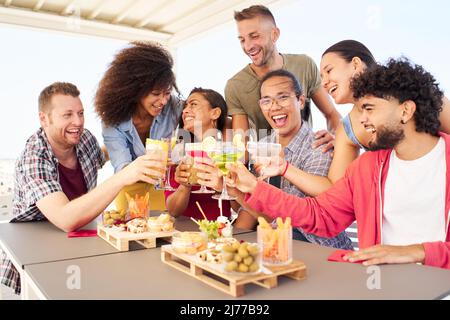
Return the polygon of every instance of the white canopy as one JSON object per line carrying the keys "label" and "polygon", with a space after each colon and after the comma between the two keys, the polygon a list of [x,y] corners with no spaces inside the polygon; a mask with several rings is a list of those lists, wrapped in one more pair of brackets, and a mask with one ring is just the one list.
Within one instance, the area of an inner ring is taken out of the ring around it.
{"label": "white canopy", "polygon": [[291,0],[261,0],[257,1],[243,0],[0,0],[0,23],[31,27],[50,30],[118,39],[129,41],[136,40],[153,40],[174,48],[191,38],[208,31],[218,26],[233,20],[233,12],[255,4],[262,4],[272,8]]}

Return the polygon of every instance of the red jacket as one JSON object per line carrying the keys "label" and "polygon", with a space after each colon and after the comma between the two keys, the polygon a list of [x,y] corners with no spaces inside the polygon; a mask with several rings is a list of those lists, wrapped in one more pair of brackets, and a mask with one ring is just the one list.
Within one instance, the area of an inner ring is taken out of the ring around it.
{"label": "red jacket", "polygon": [[[358,225],[358,238],[360,248],[365,248],[382,243],[382,221],[385,183],[389,167],[389,161],[392,150],[382,150],[374,152],[366,152],[351,164],[346,171],[345,176],[341,179],[331,188],[324,193],[314,198],[300,198],[286,193],[264,182],[258,182],[257,187],[252,194],[246,196],[246,201],[251,207],[272,217],[291,217],[293,226],[300,227],[306,232],[315,234],[324,237],[334,237],[348,227],[356,220]],[[446,184],[445,207],[446,241],[423,243],[425,250],[425,264],[427,265],[450,269],[450,245],[449,222],[450,198],[450,135],[441,133],[446,145]],[[421,195],[411,195],[417,197]]]}

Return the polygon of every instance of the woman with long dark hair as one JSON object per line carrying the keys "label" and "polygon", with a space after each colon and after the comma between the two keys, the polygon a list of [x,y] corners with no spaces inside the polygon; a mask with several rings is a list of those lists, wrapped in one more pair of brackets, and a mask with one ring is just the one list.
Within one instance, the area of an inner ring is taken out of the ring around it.
{"label": "woman with long dark hair", "polygon": [[[165,191],[167,208],[170,214],[174,216],[184,215],[198,219],[203,219],[202,215],[195,204],[196,200],[200,202],[209,220],[214,220],[218,217],[220,213],[217,200],[212,199],[210,193],[191,193],[199,187],[190,185],[189,181],[192,165],[196,166],[198,170],[198,182],[218,191],[222,189],[222,180],[218,169],[209,157],[203,157],[201,163],[189,164],[183,161],[177,167],[172,178],[171,184],[177,188],[175,192]],[[227,105],[223,97],[217,92],[210,89],[198,88],[194,88],[190,93],[186,101],[182,114],[182,119],[181,124],[183,129],[191,135],[194,141],[200,142],[209,137],[216,137],[219,131],[226,140]],[[223,214],[228,217],[230,216],[230,201],[223,201]]]}

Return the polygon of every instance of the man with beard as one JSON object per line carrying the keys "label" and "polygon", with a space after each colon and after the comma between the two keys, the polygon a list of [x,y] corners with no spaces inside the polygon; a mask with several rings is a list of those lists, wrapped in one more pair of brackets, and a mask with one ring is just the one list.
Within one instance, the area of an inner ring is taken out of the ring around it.
{"label": "man with beard", "polygon": [[[240,44],[245,54],[253,61],[227,81],[225,92],[225,96],[228,107],[228,112],[232,117],[232,128],[247,132],[249,125],[259,133],[259,130],[271,130],[270,125],[260,111],[258,102],[260,98],[259,88],[261,79],[272,70],[285,69],[294,74],[299,80],[306,96],[306,102],[305,107],[302,111],[302,119],[308,122],[312,128],[310,104],[310,97],[322,113],[326,117],[329,130],[334,132],[340,121],[340,115],[334,107],[325,90],[322,86],[319,71],[315,63],[309,56],[302,54],[280,54],[277,49],[276,44],[281,32],[277,27],[273,16],[269,9],[260,5],[255,5],[235,13],[234,18],[237,23]],[[316,145],[320,145],[326,140],[316,141]]]}
{"label": "man with beard", "polygon": [[256,210],[272,217],[292,217],[292,226],[301,227],[304,231],[324,237],[332,237],[344,230],[356,220],[358,224],[358,237],[361,251],[346,253],[343,259],[353,262],[361,261],[365,265],[389,263],[417,263],[450,269],[450,244],[449,221],[450,199],[450,136],[440,132],[439,114],[442,109],[443,94],[433,76],[418,65],[414,65],[405,59],[391,60],[384,66],[376,66],[357,77],[351,84],[355,97],[363,108],[361,123],[373,135],[369,145],[373,152],[367,152],[351,164],[344,177],[326,192],[314,198],[299,198],[285,193],[255,178],[242,166],[233,166],[229,168],[235,177],[231,185],[246,193],[245,204]]}
{"label": "man with beard", "polygon": [[[96,139],[84,126],[84,109],[79,97],[80,93],[76,86],[70,83],[56,82],[45,88],[39,95],[39,118],[41,126],[28,140],[22,153],[16,162],[13,206],[12,210],[14,217],[10,222],[22,222],[48,220],[61,230],[68,232],[84,226],[93,220],[108,206],[123,187],[139,181],[144,181],[151,184],[157,183],[157,178],[153,179],[148,176],[162,177],[161,171],[166,167],[157,159],[150,155],[141,156],[131,163],[123,170],[117,173],[96,187],[98,170],[105,164],[105,157]],[[19,273],[0,249],[0,283],[12,287],[18,295],[21,289]]]}

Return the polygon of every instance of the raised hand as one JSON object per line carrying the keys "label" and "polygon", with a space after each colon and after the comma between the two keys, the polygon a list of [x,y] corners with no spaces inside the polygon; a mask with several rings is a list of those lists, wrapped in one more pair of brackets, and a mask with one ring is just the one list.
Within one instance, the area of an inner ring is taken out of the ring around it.
{"label": "raised hand", "polygon": [[166,169],[166,164],[158,155],[150,154],[146,154],[139,157],[129,164],[119,172],[120,177],[124,183],[124,184],[129,185],[135,183],[139,181],[143,181],[152,184],[157,184],[159,179],[163,177]]}
{"label": "raised hand", "polygon": [[229,187],[238,189],[240,191],[246,193],[251,193],[255,189],[257,184],[257,180],[255,176],[251,173],[248,170],[242,163],[237,163],[235,164],[227,164],[226,166],[230,172],[230,176],[226,179],[226,183]]}
{"label": "raised hand", "polygon": [[321,130],[315,133],[315,140],[312,145],[312,148],[317,148],[322,147],[322,150],[324,153],[334,148],[335,137],[333,134],[326,130]]}
{"label": "raised hand", "polygon": [[191,186],[188,181],[190,176],[190,172],[191,166],[190,164],[187,164],[183,161],[181,161],[179,165],[178,165],[176,169],[174,178],[177,183],[186,187],[191,187]]}
{"label": "raised hand", "polygon": [[258,157],[255,160],[255,170],[259,177],[258,179],[263,180],[267,178],[281,175],[284,171],[286,167],[286,161],[284,157],[284,153],[282,150],[279,156],[272,157],[268,159],[264,157],[264,161],[259,161]]}
{"label": "raised hand", "polygon": [[197,170],[198,183],[205,186],[220,192],[222,188],[223,181],[221,172],[216,166],[212,160],[208,158],[202,158],[202,163],[195,163],[194,166]]}

